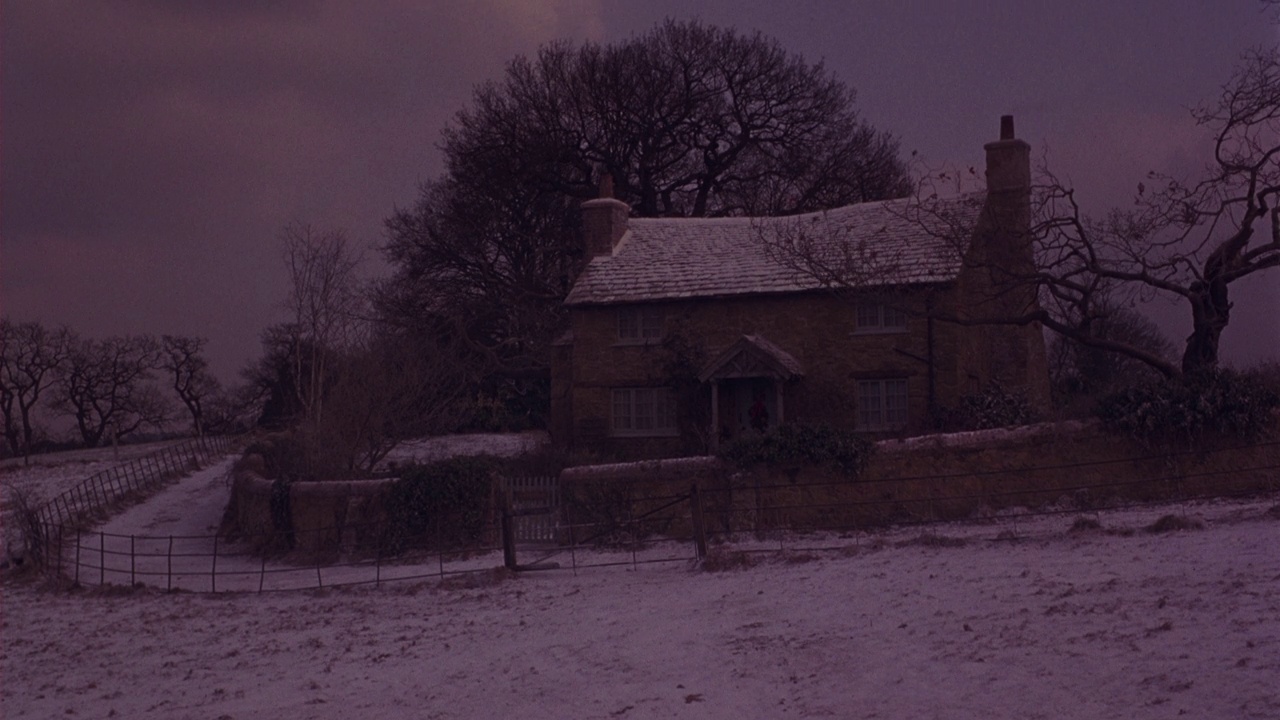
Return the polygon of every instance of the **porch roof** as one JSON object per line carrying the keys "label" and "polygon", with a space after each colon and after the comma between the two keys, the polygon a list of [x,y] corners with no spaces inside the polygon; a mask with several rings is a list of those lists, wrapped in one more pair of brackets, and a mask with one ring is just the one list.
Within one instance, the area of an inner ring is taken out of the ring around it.
{"label": "porch roof", "polygon": [[793,379],[804,375],[802,365],[791,355],[760,335],[743,335],[702,370],[699,376],[700,381],[705,382],[712,380],[767,377],[782,380]]}

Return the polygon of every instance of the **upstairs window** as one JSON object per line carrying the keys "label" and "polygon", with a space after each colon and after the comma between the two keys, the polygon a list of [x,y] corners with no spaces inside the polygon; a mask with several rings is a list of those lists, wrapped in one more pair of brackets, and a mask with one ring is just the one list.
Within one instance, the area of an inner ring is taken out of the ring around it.
{"label": "upstairs window", "polygon": [[897,307],[881,303],[858,303],[856,310],[857,332],[862,333],[884,333],[907,332],[907,315],[905,311]]}
{"label": "upstairs window", "polygon": [[868,380],[858,381],[857,412],[857,429],[865,431],[882,431],[902,429],[908,423],[908,402],[907,381],[904,377],[895,379]]}
{"label": "upstairs window", "polygon": [[617,388],[612,390],[612,434],[622,436],[668,436],[677,434],[675,392],[670,388]]}
{"label": "upstairs window", "polygon": [[650,306],[635,306],[617,308],[617,320],[618,342],[623,343],[634,343],[638,344],[656,342],[661,341],[663,330],[663,314],[661,308]]}

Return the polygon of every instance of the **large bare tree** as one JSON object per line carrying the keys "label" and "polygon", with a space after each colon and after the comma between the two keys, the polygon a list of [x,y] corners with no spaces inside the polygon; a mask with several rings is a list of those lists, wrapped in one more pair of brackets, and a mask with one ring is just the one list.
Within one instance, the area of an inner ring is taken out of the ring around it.
{"label": "large bare tree", "polygon": [[563,326],[560,304],[582,260],[579,204],[596,196],[603,175],[611,180],[614,194],[642,217],[783,214],[905,195],[911,189],[907,170],[899,158],[897,140],[859,118],[851,89],[819,65],[787,52],[772,38],[690,22],[667,21],[649,32],[612,45],[553,43],[533,56],[513,59],[501,80],[482,85],[444,134],[447,174],[424,187],[418,204],[389,218],[385,252],[395,271],[380,295],[384,312],[400,324],[434,333],[442,323],[468,343],[475,358],[502,373],[527,376],[546,370],[549,342]]}
{"label": "large bare tree", "polygon": [[[1280,265],[1280,52],[1273,48],[1247,52],[1216,99],[1193,110],[1193,120],[1212,137],[1212,159],[1198,176],[1184,179],[1152,172],[1139,184],[1133,203],[1094,218],[1081,209],[1073,189],[1045,168],[1041,170],[1025,202],[1035,260],[1011,265],[992,261],[967,251],[984,200],[981,193],[958,195],[937,192],[938,181],[954,182],[953,174],[926,175],[901,213],[924,228],[930,237],[947,239],[967,263],[998,278],[995,288],[1035,288],[1038,301],[1014,304],[992,300],[1005,310],[998,315],[938,318],[963,323],[1042,325],[1069,340],[1097,350],[1122,354],[1170,378],[1212,370],[1219,364],[1219,338],[1229,324],[1234,283]],[[810,241],[794,232],[765,240],[782,260],[836,288],[857,288],[878,274],[894,271],[892,258],[867,258],[854,246]],[[1116,308],[1159,296],[1179,302],[1187,309],[1193,328],[1177,361],[1151,343],[1106,331]]]}
{"label": "large bare tree", "polygon": [[66,361],[59,372],[55,390],[54,407],[72,416],[86,447],[96,447],[105,442],[122,438],[146,425],[160,428],[166,420],[168,408],[158,389],[151,383],[160,362],[160,347],[152,336],[114,336],[103,340],[86,339],[73,344]]}
{"label": "large bare tree", "polygon": [[207,339],[189,336],[162,335],[160,346],[160,368],[166,372],[170,385],[191,416],[195,434],[202,437],[206,431],[205,423],[206,407],[220,392],[220,383],[209,371],[207,361],[202,353]]}
{"label": "large bare tree", "polygon": [[3,415],[5,437],[12,453],[29,455],[33,440],[33,426],[32,413],[44,392],[54,383],[57,372],[66,361],[73,341],[70,331],[65,328],[50,329],[37,322],[14,322],[6,318],[0,321],[0,411]]}
{"label": "large bare tree", "polygon": [[[1212,134],[1212,160],[1198,177],[1180,178],[1152,172],[1139,186],[1133,204],[1094,220],[1082,212],[1071,189],[1048,172],[1033,194],[1037,221],[1033,230],[1039,242],[1037,281],[1048,301],[1040,319],[1050,328],[1091,347],[1117,352],[1142,361],[1170,378],[1217,368],[1221,333],[1228,327],[1232,306],[1231,287],[1241,279],[1280,266],[1280,51],[1272,48],[1246,52],[1218,97],[1192,111],[1195,122]],[[1146,299],[1162,295],[1186,306],[1193,327],[1177,363],[1135,345],[1090,332],[1093,323],[1106,317],[1110,298]]]}

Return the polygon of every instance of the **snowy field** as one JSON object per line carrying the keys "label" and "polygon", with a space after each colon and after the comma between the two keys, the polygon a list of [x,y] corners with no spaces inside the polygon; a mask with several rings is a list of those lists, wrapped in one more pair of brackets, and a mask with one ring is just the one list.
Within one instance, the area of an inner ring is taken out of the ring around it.
{"label": "snowy field", "polygon": [[[1280,710],[1280,496],[1249,500],[1193,503],[1089,515],[1101,527],[1072,530],[1075,515],[895,530],[854,538],[813,538],[811,544],[843,544],[843,549],[745,555],[751,544],[716,546],[712,573],[689,562],[511,575],[503,571],[351,589],[253,594],[210,594],[112,587],[53,593],[24,580],[5,580],[0,645],[0,718],[98,717],[211,718],[611,718],[689,717],[1012,718],[1278,718]],[[204,530],[215,523],[226,497],[225,465],[214,465],[111,520],[110,531],[152,534]],[[1153,534],[1145,529],[1167,514],[1188,519],[1201,528]],[[495,557],[474,559],[493,568],[501,562]]]}
{"label": "snowy field", "polygon": [[0,483],[3,487],[0,497],[0,516],[7,522],[14,489],[26,493],[34,500],[42,502],[58,495],[96,473],[159,451],[172,445],[180,444],[183,440],[164,441],[71,451],[32,456],[28,465],[23,458],[8,458],[0,461]]}

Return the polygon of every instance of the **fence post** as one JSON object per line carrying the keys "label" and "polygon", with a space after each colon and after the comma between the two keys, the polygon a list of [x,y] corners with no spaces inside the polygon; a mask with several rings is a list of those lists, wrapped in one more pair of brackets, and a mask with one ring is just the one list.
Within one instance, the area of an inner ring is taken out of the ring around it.
{"label": "fence post", "polygon": [[693,483],[691,487],[691,515],[696,553],[698,560],[705,558],[707,554],[707,545],[701,496],[697,483]]}
{"label": "fence post", "polygon": [[167,560],[167,590],[172,591],[172,561],[173,537],[171,534],[168,539]]}
{"label": "fence post", "polygon": [[444,546],[443,537],[443,522],[436,521],[436,549],[438,560],[438,566],[441,579],[443,579],[445,575],[443,561]]}
{"label": "fence post", "polygon": [[130,553],[131,575],[131,587],[136,585],[136,544],[135,542],[136,536],[130,534]]}
{"label": "fence post", "polygon": [[264,550],[261,557],[260,576],[260,581],[258,591],[260,595],[263,591],[265,579],[266,552]]}
{"label": "fence post", "polygon": [[517,561],[515,545],[515,540],[513,528],[513,519],[509,508],[504,506],[502,510],[501,521],[501,528],[504,563],[506,568],[513,571],[517,570],[518,565]]}
{"label": "fence post", "polygon": [[213,535],[213,551],[211,567],[211,592],[216,594],[216,568],[218,544],[218,535]]}
{"label": "fence post", "polygon": [[574,530],[576,526],[571,522],[568,524],[571,559],[574,575],[576,576],[577,571],[576,558],[576,543]]}
{"label": "fence post", "polygon": [[80,577],[81,555],[81,533],[79,529],[76,529],[76,544],[75,567],[75,584],[79,586]]}
{"label": "fence post", "polygon": [[101,530],[99,534],[100,550],[100,585],[105,585],[105,532]]}

